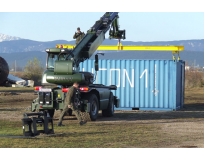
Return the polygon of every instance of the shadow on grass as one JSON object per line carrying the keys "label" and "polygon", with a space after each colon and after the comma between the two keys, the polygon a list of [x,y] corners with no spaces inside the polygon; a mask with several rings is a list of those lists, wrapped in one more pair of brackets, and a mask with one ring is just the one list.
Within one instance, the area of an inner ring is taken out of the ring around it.
{"label": "shadow on grass", "polygon": [[[204,118],[204,111],[200,111],[196,110],[193,111],[189,110],[184,111],[180,110],[180,111],[141,111],[120,111],[122,112],[117,111],[115,112],[113,117],[103,117],[101,113],[98,114],[98,117],[96,121],[102,121],[100,122],[107,121],[126,121],[145,120],[181,120],[191,119],[195,118],[196,120],[200,118]],[[67,115],[64,119],[64,121],[74,120],[78,120],[77,119],[74,115],[74,117],[67,117]],[[58,119],[59,118],[54,118],[54,121],[57,121]]]}
{"label": "shadow on grass", "polygon": [[[70,117],[72,116],[66,116],[62,119],[65,120],[76,120],[78,119],[74,116]],[[58,121],[59,119],[58,120],[59,116],[58,118],[53,118],[54,121]]]}
{"label": "shadow on grass", "polygon": [[196,103],[192,104],[185,104],[181,110],[182,111],[204,111],[204,103]]}
{"label": "shadow on grass", "polygon": [[0,135],[0,138],[9,138],[24,139],[31,139],[38,138],[53,137],[67,137],[71,136],[80,137],[83,135],[89,135],[104,134],[109,132],[101,132],[103,131],[95,132],[78,132],[80,133],[76,132],[72,132],[60,133],[55,133],[55,130],[54,133],[50,134],[42,134],[34,136],[30,136],[18,135]]}
{"label": "shadow on grass", "polygon": [[[149,111],[133,110],[125,111],[115,111],[114,116],[112,117],[103,117],[101,113],[98,114],[98,117],[96,121],[120,121],[126,121],[145,120],[180,120],[178,119],[183,120],[196,118],[196,120],[200,118],[204,118],[204,103],[197,103],[193,104],[185,104],[183,108],[181,110],[175,111]],[[78,119],[74,116],[65,116],[63,121],[76,120]],[[54,122],[55,124],[58,120],[58,117],[53,118]],[[1,108],[0,110],[1,112]]]}
{"label": "shadow on grass", "polygon": [[23,109],[17,108],[0,108],[0,111],[18,111]]}
{"label": "shadow on grass", "polygon": [[114,116],[112,117],[102,117],[100,114],[98,117],[98,121],[124,121],[143,120],[153,120],[172,119],[180,119],[199,118],[204,118],[204,103],[198,103],[196,104],[186,104],[181,110],[175,111],[139,111],[141,110],[135,111],[127,111],[115,112]]}
{"label": "shadow on grass", "polygon": [[204,118],[204,112],[190,112],[192,111],[184,113],[179,111],[180,112],[176,112],[170,113],[171,112],[164,113],[166,112],[161,112],[153,113],[155,112],[149,113],[144,113],[140,112],[136,113],[114,113],[116,114],[112,117],[108,117],[108,118],[100,116],[98,117],[98,121],[125,121],[142,120],[154,120],[171,119],[180,119],[197,118]]}

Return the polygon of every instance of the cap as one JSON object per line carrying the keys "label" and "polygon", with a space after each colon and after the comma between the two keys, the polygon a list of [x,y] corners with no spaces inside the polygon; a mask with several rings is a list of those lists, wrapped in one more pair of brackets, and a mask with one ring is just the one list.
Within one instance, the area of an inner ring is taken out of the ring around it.
{"label": "cap", "polygon": [[77,30],[80,30],[80,27],[78,27]]}

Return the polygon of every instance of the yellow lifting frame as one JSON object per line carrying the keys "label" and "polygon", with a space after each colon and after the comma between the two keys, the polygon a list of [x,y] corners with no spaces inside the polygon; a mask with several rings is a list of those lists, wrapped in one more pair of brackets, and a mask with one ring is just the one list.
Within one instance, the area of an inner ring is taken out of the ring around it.
{"label": "yellow lifting frame", "polygon": [[[134,46],[130,45],[129,47],[129,45],[123,46],[122,43],[117,43],[119,44],[115,46],[113,45],[102,45],[97,48],[98,52],[99,50],[104,51],[112,50],[115,51],[172,51],[173,56],[173,60],[176,60],[176,58],[174,54],[178,54],[178,60],[180,60],[179,53],[179,52],[184,50],[184,46]],[[74,49],[75,45],[65,44],[58,44],[57,43],[56,48],[63,48]]]}

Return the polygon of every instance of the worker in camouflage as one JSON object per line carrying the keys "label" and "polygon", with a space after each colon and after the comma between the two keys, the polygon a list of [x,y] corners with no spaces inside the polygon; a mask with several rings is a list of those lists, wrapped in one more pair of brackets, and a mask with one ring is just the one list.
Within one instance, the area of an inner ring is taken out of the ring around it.
{"label": "worker in camouflage", "polygon": [[78,27],[76,32],[75,33],[73,37],[73,39],[76,39],[76,46],[80,41],[85,35],[85,34],[83,31],[82,33],[79,27]]}
{"label": "worker in camouflage", "polygon": [[76,81],[71,88],[70,86],[70,88],[68,92],[67,91],[66,97],[64,101],[64,108],[62,112],[61,113],[57,126],[65,126],[62,123],[63,118],[70,107],[70,110],[71,108],[73,112],[76,116],[78,120],[80,125],[83,125],[87,123],[87,122],[85,119],[84,121],[82,117],[81,117],[79,109],[77,107],[79,106],[76,106],[74,102],[76,97],[77,90],[79,86],[79,85]]}

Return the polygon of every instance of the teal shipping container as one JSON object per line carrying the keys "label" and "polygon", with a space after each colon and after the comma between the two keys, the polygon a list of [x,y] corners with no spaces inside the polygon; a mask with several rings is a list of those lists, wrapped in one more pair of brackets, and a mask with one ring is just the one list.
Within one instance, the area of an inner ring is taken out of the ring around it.
{"label": "teal shipping container", "polygon": [[[160,110],[165,110],[169,111],[178,110],[182,108],[184,103],[184,94],[185,62],[181,60],[177,61],[169,60],[105,60],[99,60],[99,70],[96,77],[95,84],[113,85],[117,85],[117,90],[112,93],[120,99],[120,107],[115,110]],[[86,71],[91,72],[95,74],[94,65],[94,60],[87,60],[80,64],[81,71]]]}

